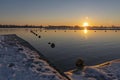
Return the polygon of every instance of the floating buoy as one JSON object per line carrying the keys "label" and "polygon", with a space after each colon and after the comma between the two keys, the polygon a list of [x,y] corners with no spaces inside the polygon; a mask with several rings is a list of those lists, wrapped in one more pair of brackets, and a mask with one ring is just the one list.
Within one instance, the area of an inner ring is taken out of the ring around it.
{"label": "floating buoy", "polygon": [[53,43],[51,43],[51,48],[55,48],[55,44]]}
{"label": "floating buoy", "polygon": [[38,37],[39,38],[41,38],[40,34]]}
{"label": "floating buoy", "polygon": [[48,44],[51,44],[49,41]]}
{"label": "floating buoy", "polygon": [[34,34],[37,36],[38,36],[38,34]]}

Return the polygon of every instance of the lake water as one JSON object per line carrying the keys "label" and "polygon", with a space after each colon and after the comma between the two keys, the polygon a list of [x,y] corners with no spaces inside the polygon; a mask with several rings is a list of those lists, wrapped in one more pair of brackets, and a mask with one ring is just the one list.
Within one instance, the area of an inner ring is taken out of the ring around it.
{"label": "lake water", "polygon": [[[17,29],[0,29],[0,34],[16,34],[20,37],[27,41],[32,45],[54,64],[58,68],[62,71],[65,71],[76,68],[75,67],[75,63],[77,59],[82,58],[85,62],[86,65],[94,65],[102,63],[106,61],[107,61],[120,58],[120,31],[115,32],[114,30],[109,30],[105,32],[104,30],[75,30],[77,31],[71,30],[56,30],[56,33],[55,30],[42,30],[42,31],[39,29],[19,29],[15,28]],[[55,43],[56,48],[51,48],[48,42],[52,42]],[[30,30],[34,30],[33,31],[41,36],[41,38],[39,38],[30,32]]]}

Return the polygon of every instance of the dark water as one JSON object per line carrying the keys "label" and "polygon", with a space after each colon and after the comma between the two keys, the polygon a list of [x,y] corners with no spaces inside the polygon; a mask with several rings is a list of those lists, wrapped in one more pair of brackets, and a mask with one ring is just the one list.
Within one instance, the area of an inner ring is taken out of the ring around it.
{"label": "dark water", "polygon": [[[93,30],[75,30],[77,31],[71,30],[50,30],[42,30],[42,31],[39,29],[0,29],[0,34],[16,34],[20,37],[24,39],[30,43],[39,51],[52,62],[58,67],[56,68],[58,68],[63,71],[67,71],[67,70],[75,68],[75,63],[78,58],[82,58],[85,62],[86,65],[94,65],[102,63],[106,61],[107,61],[120,58],[120,31],[115,32],[114,30],[110,30],[106,32],[103,30],[97,30],[96,32]],[[30,33],[30,30],[32,30],[36,33],[41,36],[41,38],[37,38],[39,37],[34,35],[35,34]],[[52,42],[55,43],[55,48],[51,48],[48,42]]]}

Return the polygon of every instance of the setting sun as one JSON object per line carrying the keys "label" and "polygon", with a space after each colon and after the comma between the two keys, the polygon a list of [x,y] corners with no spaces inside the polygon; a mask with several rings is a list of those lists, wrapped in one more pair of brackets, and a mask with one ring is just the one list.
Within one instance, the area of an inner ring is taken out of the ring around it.
{"label": "setting sun", "polygon": [[88,22],[84,22],[83,25],[85,27],[89,26]]}

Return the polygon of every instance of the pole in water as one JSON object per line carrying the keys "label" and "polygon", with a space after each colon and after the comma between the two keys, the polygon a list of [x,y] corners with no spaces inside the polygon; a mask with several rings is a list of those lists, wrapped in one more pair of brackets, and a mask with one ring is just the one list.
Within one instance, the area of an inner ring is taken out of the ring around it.
{"label": "pole in water", "polygon": [[83,70],[85,65],[84,66],[84,61],[80,58],[76,61],[76,65],[77,69],[82,70]]}

